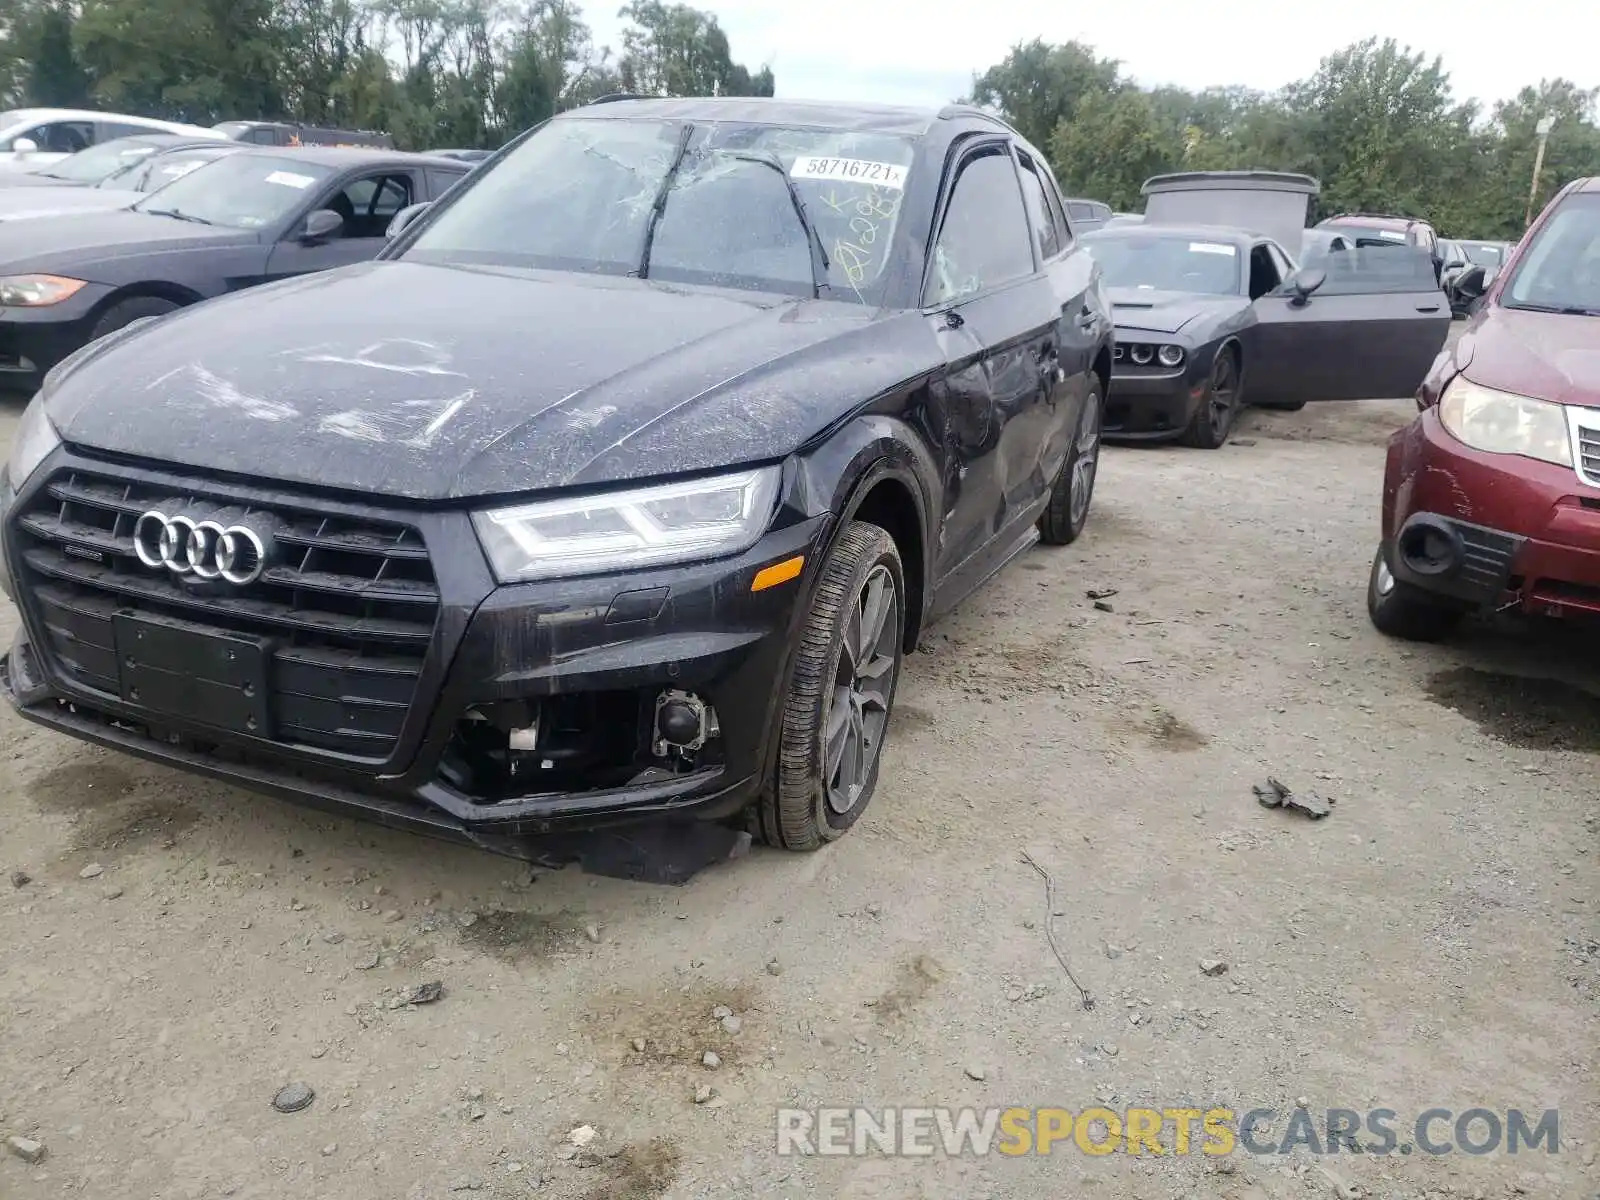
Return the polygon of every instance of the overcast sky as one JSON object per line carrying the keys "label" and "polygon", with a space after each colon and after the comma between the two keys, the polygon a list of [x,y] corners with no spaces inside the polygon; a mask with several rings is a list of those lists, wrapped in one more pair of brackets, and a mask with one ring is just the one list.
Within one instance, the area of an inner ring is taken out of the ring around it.
{"label": "overcast sky", "polygon": [[[753,68],[771,63],[780,97],[942,105],[966,92],[973,74],[1000,60],[1014,43],[1038,37],[1056,43],[1077,39],[1120,61],[1142,85],[1173,84],[1192,89],[1236,83],[1267,91],[1311,74],[1325,54],[1368,36],[1391,37],[1418,50],[1443,56],[1457,96],[1504,100],[1542,77],[1565,76],[1585,86],[1600,85],[1600,60],[1595,51],[1600,14],[1596,0],[1346,0],[1318,7],[1284,0],[1085,0],[1081,3],[1033,0],[689,0],[714,13],[729,36],[734,59]],[[591,0],[585,10],[598,42],[618,48],[620,27],[607,0]]]}

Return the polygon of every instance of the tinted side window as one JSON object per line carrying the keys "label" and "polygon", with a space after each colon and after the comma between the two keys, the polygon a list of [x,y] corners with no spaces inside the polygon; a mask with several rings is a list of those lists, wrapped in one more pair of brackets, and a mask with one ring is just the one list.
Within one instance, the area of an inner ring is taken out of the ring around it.
{"label": "tinted side window", "polygon": [[1282,279],[1287,280],[1294,270],[1294,265],[1284,251],[1275,244],[1267,243],[1267,250]]}
{"label": "tinted side window", "polygon": [[1034,268],[1024,204],[1014,165],[1005,145],[986,147],[965,160],[956,179],[934,248],[932,276],[927,289],[926,304],[936,304],[976,293],[1031,274]]}
{"label": "tinted side window", "polygon": [[278,145],[280,140],[276,129],[269,127],[250,130],[244,140],[257,144]]}
{"label": "tinted side window", "polygon": [[340,214],[345,223],[340,235],[345,238],[383,237],[391,218],[401,209],[411,204],[414,190],[410,177],[403,174],[378,174],[353,181],[332,197],[325,206]]}
{"label": "tinted side window", "polygon": [[1071,218],[1093,220],[1095,216],[1095,205],[1087,203],[1073,203],[1068,205]]}
{"label": "tinted side window", "polygon": [[1019,158],[1023,191],[1041,258],[1049,259],[1060,253],[1065,240],[1056,220],[1048,199],[1046,186],[1031,158],[1019,151]]}
{"label": "tinted side window", "polygon": [[160,131],[148,126],[135,125],[115,122],[100,122],[99,127],[99,141],[106,141],[131,136],[147,135]]}
{"label": "tinted side window", "polygon": [[432,199],[437,199],[442,196],[463,177],[466,172],[454,172],[446,171],[435,168],[428,168],[426,172],[429,193]]}
{"label": "tinted side window", "polygon": [[40,153],[72,154],[87,148],[94,142],[94,128],[92,122],[60,121],[40,125],[16,136],[29,138],[34,141]]}

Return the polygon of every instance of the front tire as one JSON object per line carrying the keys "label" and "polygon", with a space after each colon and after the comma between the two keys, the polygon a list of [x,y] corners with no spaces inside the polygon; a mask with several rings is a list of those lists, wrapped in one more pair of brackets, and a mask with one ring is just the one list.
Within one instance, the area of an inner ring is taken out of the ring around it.
{"label": "front tire", "polygon": [[91,341],[126,327],[137,320],[165,315],[180,307],[177,303],[163,298],[148,296],[136,296],[118,302],[107,308],[93,328]]}
{"label": "front tire", "polygon": [[1205,394],[1180,438],[1181,443],[1189,447],[1212,450],[1221,448],[1229,438],[1239,407],[1241,373],[1238,352],[1231,345],[1217,352]]}
{"label": "front tire", "polygon": [[1465,615],[1462,610],[1437,601],[1424,591],[1395,578],[1389,569],[1380,546],[1373,560],[1367,593],[1369,616],[1374,627],[1387,636],[1418,642],[1433,642],[1442,640],[1452,634]]}
{"label": "front tire", "polygon": [[1073,437],[1073,445],[1053,485],[1049,502],[1037,522],[1040,540],[1047,545],[1061,546],[1071,544],[1081,535],[1089,515],[1100,454],[1103,405],[1099,381],[1093,379],[1084,409]]}
{"label": "front tire", "polygon": [[861,816],[873,796],[903,651],[906,605],[903,567],[896,544],[884,529],[863,521],[849,523],[826,560],[806,619],[781,720],[779,758],[774,786],[760,801],[761,836],[768,844],[793,851],[811,851],[846,834]]}

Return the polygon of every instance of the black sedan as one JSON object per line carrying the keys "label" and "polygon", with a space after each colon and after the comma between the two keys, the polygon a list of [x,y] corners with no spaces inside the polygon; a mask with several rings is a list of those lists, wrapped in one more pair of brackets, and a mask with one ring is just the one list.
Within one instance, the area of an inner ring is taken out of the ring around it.
{"label": "black sedan", "polygon": [[902,659],[928,624],[1032,543],[1072,543],[1088,521],[1112,350],[1110,312],[1093,260],[1068,236],[1061,196],[1042,155],[985,112],[722,99],[616,100],[560,114],[407,223],[379,261],[204,304],[105,338],[57,369],[22,420],[1,492],[3,554],[24,628],[0,668],[0,683],[24,716],[87,740],[270,792],[512,852],[532,833],[646,818],[746,819],[776,846],[807,851],[848,832],[872,798]]}
{"label": "black sedan", "polygon": [[469,169],[463,162],[390,152],[309,148],[277,151],[238,150],[183,175],[125,209],[0,223],[0,388],[32,391],[52,366],[85,343],[144,318],[255,285],[371,259],[383,247],[388,221],[403,207],[438,196]]}
{"label": "black sedan", "polygon": [[1271,239],[1234,229],[1148,224],[1107,228],[1085,235],[1084,243],[1103,267],[1115,310],[1117,352],[1104,432],[1120,439],[1177,440],[1194,447],[1216,449],[1226,442],[1243,403],[1294,411],[1309,401],[1411,396],[1446,339],[1450,317],[1427,256],[1405,248],[1349,249],[1329,256],[1321,266],[1301,268]]}
{"label": "black sedan", "polygon": [[174,134],[146,134],[113,139],[87,148],[37,170],[0,173],[0,189],[85,188],[97,186],[112,176],[128,171],[157,154],[197,146],[230,145],[222,136],[206,138]]}

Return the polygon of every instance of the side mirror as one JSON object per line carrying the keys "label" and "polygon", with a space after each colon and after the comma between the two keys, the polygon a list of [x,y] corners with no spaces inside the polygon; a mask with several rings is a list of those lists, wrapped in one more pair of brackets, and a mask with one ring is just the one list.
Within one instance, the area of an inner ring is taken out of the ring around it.
{"label": "side mirror", "polygon": [[1489,274],[1483,266],[1474,266],[1465,270],[1453,280],[1453,286],[1459,295],[1470,300],[1478,298],[1486,292],[1489,281]]}
{"label": "side mirror", "polygon": [[406,229],[414,220],[430,207],[431,202],[420,202],[408,206],[397,212],[387,227],[385,235],[387,239],[393,239]]}
{"label": "side mirror", "polygon": [[313,244],[325,241],[337,236],[343,227],[344,221],[341,215],[331,209],[318,209],[308,215],[300,239],[303,243]]}
{"label": "side mirror", "polygon": [[1317,267],[1304,267],[1295,272],[1288,281],[1291,293],[1299,302],[1303,302],[1326,282],[1326,271]]}
{"label": "side mirror", "polygon": [[36,153],[39,147],[33,139],[26,137],[19,137],[12,142],[12,149],[17,159]]}

